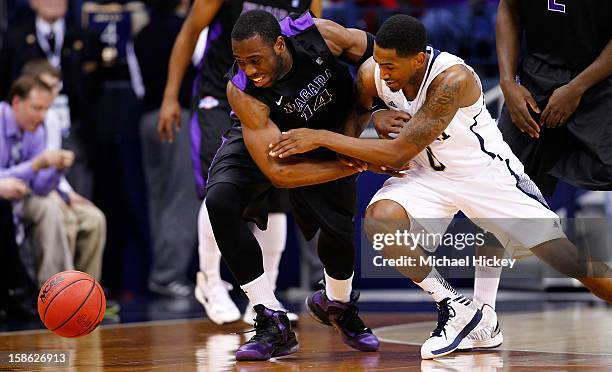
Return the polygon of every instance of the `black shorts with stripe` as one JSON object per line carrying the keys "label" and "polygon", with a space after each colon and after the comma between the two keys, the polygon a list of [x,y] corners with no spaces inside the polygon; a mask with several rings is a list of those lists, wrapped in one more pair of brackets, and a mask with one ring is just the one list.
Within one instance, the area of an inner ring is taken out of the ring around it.
{"label": "black shorts with stripe", "polygon": [[[564,126],[554,129],[542,127],[539,140],[534,140],[524,133],[520,132],[512,122],[507,107],[503,108],[498,124],[505,140],[524,165],[526,172],[544,194],[549,195],[553,193],[559,179],[577,187],[594,190],[612,190],[612,117],[609,112],[612,108],[612,76],[585,92],[577,109]],[[519,73],[521,84],[531,92],[539,107],[543,111],[550,97],[556,89],[566,84],[576,76],[577,72],[551,65],[533,56],[527,56],[522,64]],[[534,119],[539,123],[539,115],[533,114]]]}
{"label": "black shorts with stripe", "polygon": [[[202,99],[195,97],[193,104],[193,112],[191,124],[191,135],[192,159],[198,193],[201,199],[205,197],[209,171],[212,161],[221,145],[223,136],[232,127],[232,122],[230,118],[231,107],[227,101],[210,97],[206,97]],[[289,211],[290,207],[287,193],[285,190],[273,189],[269,197],[270,201],[270,213],[284,213]]]}
{"label": "black shorts with stripe", "polygon": [[[354,234],[354,217],[356,205],[356,176],[353,176],[317,185],[288,189],[289,200],[296,220],[307,240],[311,239],[320,228],[331,233],[336,237],[352,245]],[[265,229],[267,225],[267,216],[271,211],[272,185],[265,175],[261,172],[248,152],[239,128],[232,128],[228,134],[219,150],[216,154],[209,172],[209,177],[206,189],[211,190],[217,183],[230,183],[239,187],[241,191],[248,197],[249,202],[242,214],[244,219],[256,223],[260,229]]]}

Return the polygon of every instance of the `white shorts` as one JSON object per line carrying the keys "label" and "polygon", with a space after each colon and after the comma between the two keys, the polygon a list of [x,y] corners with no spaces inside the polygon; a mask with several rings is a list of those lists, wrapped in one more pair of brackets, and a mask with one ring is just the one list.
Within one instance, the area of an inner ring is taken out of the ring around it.
{"label": "white shorts", "polygon": [[[417,167],[407,171],[405,178],[389,178],[368,204],[370,205],[381,200],[390,200],[399,204],[405,209],[411,220],[411,232],[424,231],[431,234],[444,234],[455,214],[460,210],[477,225],[484,230],[492,233],[513,257],[524,257],[530,255],[530,248],[557,238],[565,238],[558,215],[549,209],[539,190],[525,173],[515,174],[506,163],[496,158],[491,164],[477,173],[461,176],[451,176],[443,172],[437,172],[428,168]],[[423,247],[431,251],[433,247]]]}

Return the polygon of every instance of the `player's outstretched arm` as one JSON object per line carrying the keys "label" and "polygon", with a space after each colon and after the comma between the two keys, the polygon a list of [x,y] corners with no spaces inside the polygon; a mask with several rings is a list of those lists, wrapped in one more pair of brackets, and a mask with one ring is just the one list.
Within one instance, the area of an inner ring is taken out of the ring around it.
{"label": "player's outstretched arm", "polygon": [[274,139],[279,137],[281,133],[277,126],[269,119],[269,108],[261,102],[237,88],[233,83],[229,82],[227,88],[227,94],[229,102],[234,112],[241,121],[244,139],[248,150],[257,165],[274,186],[281,188],[291,188],[312,185],[331,181],[357,173],[357,171],[338,161],[320,161],[301,159],[279,159],[268,156],[268,144]]}
{"label": "player's outstretched arm", "polygon": [[196,0],[193,5],[177,36],[171,53],[163,101],[160,110],[160,117],[158,125],[158,133],[161,141],[167,140],[172,143],[174,137],[172,126],[174,122],[178,130],[180,127],[181,110],[178,98],[181,84],[193,54],[199,35],[203,29],[210,24],[223,4],[224,0]]}
{"label": "player's outstretched arm", "polygon": [[434,79],[427,92],[427,99],[422,107],[402,130],[397,138],[392,140],[368,139],[360,139],[344,136],[330,131],[301,128],[284,133],[270,145],[271,156],[285,158],[291,155],[303,152],[304,148],[326,147],[341,154],[375,164],[387,165],[397,169],[404,167],[410,160],[440,136],[449,124],[459,108],[471,105],[480,97],[480,89],[470,71],[463,67],[456,66],[450,68]]}

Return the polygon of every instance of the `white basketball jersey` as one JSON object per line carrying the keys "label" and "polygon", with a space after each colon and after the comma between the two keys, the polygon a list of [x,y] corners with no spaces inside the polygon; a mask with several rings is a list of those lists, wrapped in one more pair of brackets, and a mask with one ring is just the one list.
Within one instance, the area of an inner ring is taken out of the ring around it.
{"label": "white basketball jersey", "polygon": [[[523,173],[523,166],[504,141],[495,121],[491,116],[485,105],[483,93],[475,103],[468,107],[460,108],[442,135],[416,156],[413,161],[422,167],[452,175],[473,174],[473,172],[481,171],[497,157],[502,160],[517,173]],[[378,63],[375,67],[375,79],[378,95],[388,107],[405,112],[413,116],[425,102],[427,91],[433,80],[442,72],[455,65],[463,65],[473,72],[476,79],[481,86],[480,80],[474,70],[457,56],[428,47],[428,64],[425,76],[415,99],[411,102],[406,98],[401,90],[393,93],[380,77],[380,71]]]}

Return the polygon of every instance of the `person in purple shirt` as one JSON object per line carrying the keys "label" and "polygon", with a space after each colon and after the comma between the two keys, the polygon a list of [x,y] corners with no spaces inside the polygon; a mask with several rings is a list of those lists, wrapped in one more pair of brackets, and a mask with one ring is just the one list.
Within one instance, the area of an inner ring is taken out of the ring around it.
{"label": "person in purple shirt", "polygon": [[[63,213],[64,226],[67,234],[71,253],[74,259],[75,268],[80,271],[88,273],[97,280],[101,280],[103,255],[106,238],[106,218],[102,211],[89,200],[77,193],[66,178],[62,176],[56,189],[49,194],[60,207]],[[68,114],[63,109],[60,96],[62,76],[58,70],[49,64],[46,58],[27,62],[23,67],[22,74],[33,77],[41,81],[51,88],[54,94],[54,100],[45,117],[44,126],[46,140],[45,149],[57,150],[62,149],[63,132],[62,117]],[[75,170],[74,166],[70,170],[71,174]],[[75,161],[79,156],[75,154]],[[59,97],[61,103],[57,103]]]}
{"label": "person in purple shirt", "polygon": [[64,228],[61,209],[47,194],[56,189],[61,177],[73,163],[74,157],[73,152],[62,150],[45,150],[45,132],[42,124],[46,113],[53,100],[53,94],[50,88],[42,82],[34,78],[24,76],[16,80],[11,87],[7,102],[0,102],[0,180],[19,179],[27,185],[29,192],[23,197],[13,201],[13,217],[16,227],[16,239],[18,244],[22,244],[25,232],[31,239],[32,247],[37,267],[37,278],[40,285],[52,275],[60,271],[73,269],[72,256],[69,250],[68,239]]}

